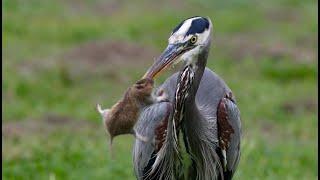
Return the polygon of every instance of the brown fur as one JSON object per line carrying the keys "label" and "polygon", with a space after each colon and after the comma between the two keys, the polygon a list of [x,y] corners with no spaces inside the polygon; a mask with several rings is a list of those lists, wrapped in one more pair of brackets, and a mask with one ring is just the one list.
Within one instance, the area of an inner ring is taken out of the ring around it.
{"label": "brown fur", "polygon": [[137,81],[133,86],[129,87],[122,98],[111,108],[106,117],[104,117],[104,123],[105,127],[109,133],[111,140],[116,136],[123,134],[130,134],[134,133],[133,128],[135,124],[139,117],[140,111],[143,107],[152,103],[152,99],[151,95],[153,88],[153,79],[142,79]]}

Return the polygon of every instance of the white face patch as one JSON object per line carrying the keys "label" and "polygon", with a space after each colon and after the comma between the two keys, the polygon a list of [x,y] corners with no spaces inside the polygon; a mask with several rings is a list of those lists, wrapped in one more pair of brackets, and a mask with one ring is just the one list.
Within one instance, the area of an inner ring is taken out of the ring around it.
{"label": "white face patch", "polygon": [[169,44],[183,43],[184,42],[189,41],[192,36],[196,35],[197,37],[197,42],[194,44],[197,45],[205,44],[211,33],[210,33],[212,25],[210,19],[209,20],[209,28],[204,31],[205,32],[200,33],[190,34],[187,36],[185,36],[189,29],[190,29],[193,20],[201,18],[202,17],[196,17],[189,19],[185,20],[178,30],[171,35],[168,40]]}
{"label": "white face patch", "polygon": [[207,40],[207,39],[211,38],[209,37],[210,35],[211,27],[211,23],[209,26],[209,29],[205,30],[203,33],[199,34],[198,33],[196,34],[198,38],[196,44],[199,45],[205,45]]}
{"label": "white face patch", "polygon": [[[192,21],[200,18],[202,17],[196,17],[189,19],[185,20],[181,26],[170,36],[169,40],[168,40],[170,45],[171,44],[185,43],[190,40],[193,36],[197,36],[197,39],[195,43],[194,42],[195,47],[194,48],[187,51],[183,54],[179,58],[176,62],[177,63],[182,61],[186,62],[187,65],[192,64],[194,64],[194,62],[198,58],[196,57],[202,49],[208,42],[211,38],[211,34],[212,24],[210,20],[211,19],[208,19],[209,23],[209,28],[205,29],[202,33],[188,34],[190,35],[185,36],[191,27],[192,23]],[[192,66],[195,67],[197,66]]]}
{"label": "white face patch", "polygon": [[[200,50],[201,50],[201,47],[200,46],[196,46],[196,47],[184,53],[180,58],[182,61],[186,62],[187,66],[188,65],[196,63],[193,61],[198,58],[194,57],[198,55]],[[197,66],[192,66],[195,67]]]}
{"label": "white face patch", "polygon": [[176,32],[171,35],[168,41],[169,41],[169,44],[180,43],[178,42],[183,42],[187,39],[188,39],[192,36],[189,37],[188,35],[189,38],[185,37],[184,37],[187,32],[189,29],[193,20],[195,19],[202,18],[200,17],[193,17],[195,18],[188,19],[184,21],[182,25]]}

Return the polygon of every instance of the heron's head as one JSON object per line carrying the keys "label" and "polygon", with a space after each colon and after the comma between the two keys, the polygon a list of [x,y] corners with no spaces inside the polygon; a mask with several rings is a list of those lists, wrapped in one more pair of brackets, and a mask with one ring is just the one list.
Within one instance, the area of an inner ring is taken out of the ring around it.
{"label": "heron's head", "polygon": [[170,66],[179,62],[184,62],[186,66],[191,64],[195,64],[198,59],[198,55],[206,48],[210,47],[211,34],[212,24],[209,18],[201,17],[197,16],[193,17],[184,20],[174,28],[168,40],[168,46],[160,56],[149,69],[144,76],[145,77],[153,78],[162,71]]}

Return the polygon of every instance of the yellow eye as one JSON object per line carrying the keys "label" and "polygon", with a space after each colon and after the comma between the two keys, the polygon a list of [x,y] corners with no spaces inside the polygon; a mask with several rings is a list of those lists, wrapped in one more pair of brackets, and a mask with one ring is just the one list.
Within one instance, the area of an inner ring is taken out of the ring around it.
{"label": "yellow eye", "polygon": [[191,37],[190,41],[192,44],[196,43],[197,39],[197,36],[195,35]]}

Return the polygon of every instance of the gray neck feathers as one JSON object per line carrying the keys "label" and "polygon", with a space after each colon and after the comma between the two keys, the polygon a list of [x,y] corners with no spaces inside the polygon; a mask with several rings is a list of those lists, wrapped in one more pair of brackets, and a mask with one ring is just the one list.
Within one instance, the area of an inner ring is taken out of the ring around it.
{"label": "gray neck feathers", "polygon": [[221,170],[219,162],[219,158],[215,151],[215,147],[213,144],[212,139],[214,139],[214,133],[210,131],[207,127],[211,127],[209,123],[200,112],[196,105],[195,100],[196,94],[205,69],[206,64],[210,46],[210,41],[209,45],[205,47],[199,55],[196,65],[197,65],[197,69],[196,69],[193,82],[190,89],[190,93],[186,100],[184,111],[183,131],[185,143],[186,148],[194,164],[194,168],[191,168],[191,174],[195,177],[190,177],[193,179],[209,180],[210,179],[217,179],[218,175]]}

